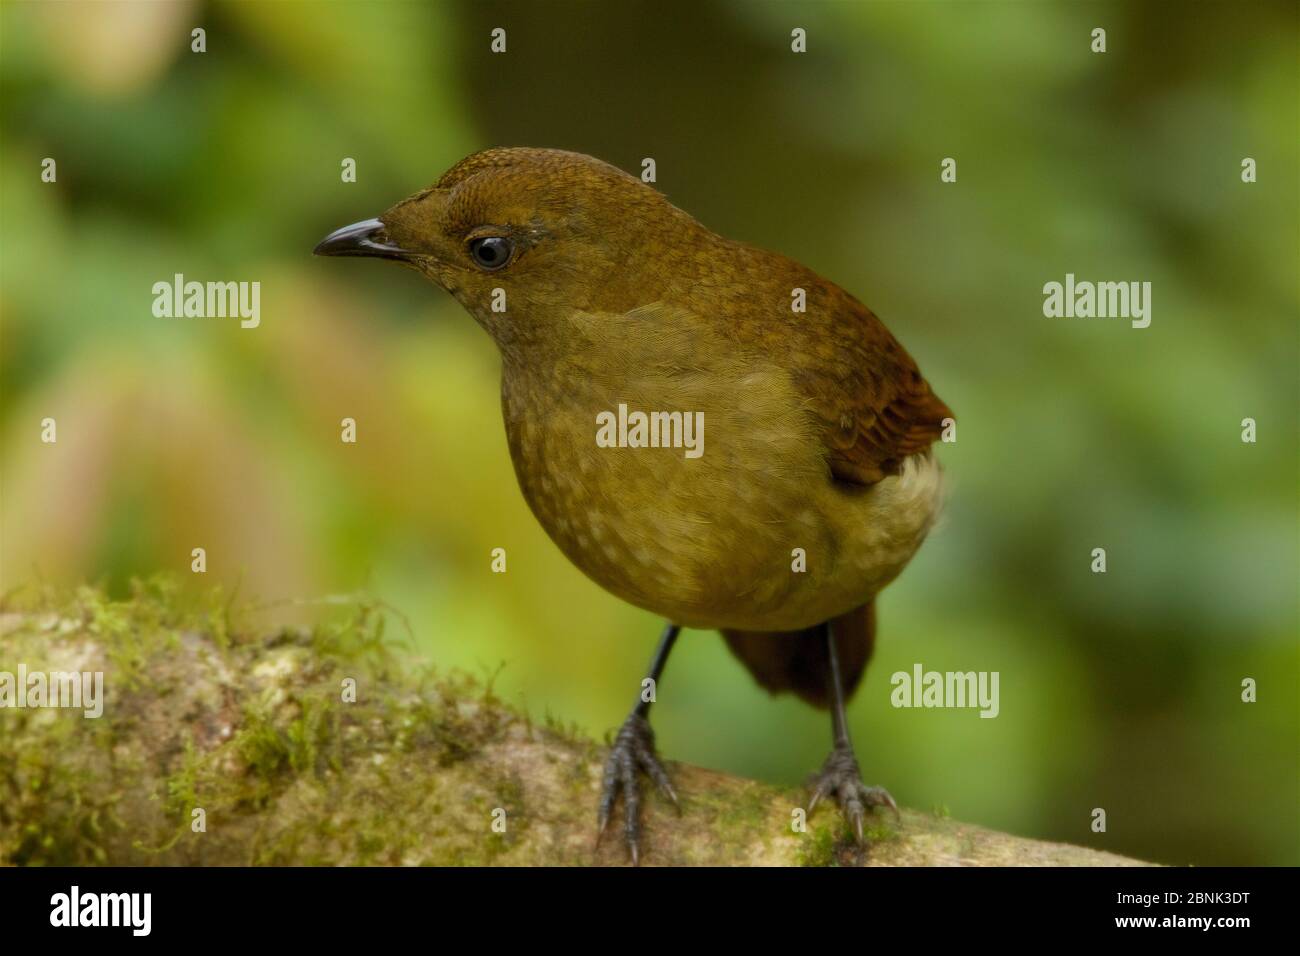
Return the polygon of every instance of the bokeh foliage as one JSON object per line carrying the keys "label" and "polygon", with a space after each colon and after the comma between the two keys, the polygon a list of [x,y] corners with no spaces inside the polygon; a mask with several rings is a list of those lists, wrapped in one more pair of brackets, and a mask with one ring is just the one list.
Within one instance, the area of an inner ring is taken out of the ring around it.
{"label": "bokeh foliage", "polygon": [[[131,577],[169,568],[187,575],[191,547],[208,548],[209,576],[269,603],[269,623],[323,612],[288,602],[365,589],[405,612],[429,658],[496,674],[498,694],[597,730],[616,724],[631,701],[658,623],[593,586],[547,541],[518,494],[502,436],[493,346],[449,299],[412,274],[380,263],[311,259],[312,245],[334,226],[375,215],[477,147],[504,144],[576,148],[631,170],[655,156],[662,191],[718,232],[786,252],[847,287],[885,318],[959,417],[959,442],[940,450],[953,488],[945,522],[881,602],[880,644],[851,719],[867,776],[910,806],[946,805],[956,818],[1173,863],[1299,863],[1298,569],[1297,13],[1290,3],[329,3],[7,3],[0,10],[0,588],[93,578],[124,594]],[[755,689],[714,635],[689,633],[669,666],[654,719],[666,755],[788,784],[817,766],[829,737],[825,716]],[[888,675],[920,661],[929,669],[1001,671],[1002,715],[892,709]],[[150,286],[180,271],[189,278],[262,281],[262,324],[154,318]],[[1043,318],[1042,287],[1065,276],[1153,282],[1153,325]],[[359,444],[338,442],[342,417],[358,419]],[[507,28],[508,54],[488,53],[488,32]],[[507,548],[509,573],[490,574],[491,548]],[[1089,832],[1091,808],[1107,808],[1109,833]],[[1109,573],[1089,573],[1089,552],[1106,547]],[[1242,678],[1259,680],[1259,703],[1239,702]],[[1108,29],[1108,53],[1088,51],[1093,26]],[[58,419],[58,444],[38,441],[43,417]],[[792,27],[808,30],[809,53],[789,52]],[[958,159],[958,183],[939,182],[943,156]],[[42,158],[58,160],[58,184],[39,181]],[[192,27],[206,28],[208,53],[189,52]],[[1242,157],[1258,160],[1259,182],[1240,182]],[[1242,418],[1259,422],[1258,444],[1239,441]],[[341,158],[357,159],[358,182],[340,182]]]}

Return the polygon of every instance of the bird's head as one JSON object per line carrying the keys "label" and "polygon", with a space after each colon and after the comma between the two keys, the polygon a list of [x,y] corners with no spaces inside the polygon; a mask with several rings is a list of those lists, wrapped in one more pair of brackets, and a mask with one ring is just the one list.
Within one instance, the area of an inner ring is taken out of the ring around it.
{"label": "bird's head", "polygon": [[501,148],[477,152],[459,162],[430,187],[394,205],[378,217],[335,230],[314,249],[317,255],[383,257],[413,267],[453,295],[507,352],[526,349],[538,341],[562,337],[566,317],[574,313],[625,312],[661,298],[682,275],[681,260],[702,227],[649,186],[610,165],[581,154],[551,149]]}

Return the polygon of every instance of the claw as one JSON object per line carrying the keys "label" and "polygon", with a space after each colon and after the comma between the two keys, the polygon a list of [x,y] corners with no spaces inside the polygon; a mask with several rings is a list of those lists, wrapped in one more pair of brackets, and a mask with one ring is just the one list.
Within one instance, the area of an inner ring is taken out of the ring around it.
{"label": "claw", "polygon": [[820,801],[829,792],[827,780],[823,777],[818,783],[812,795],[809,805],[808,812],[810,816]]}
{"label": "claw", "polygon": [[650,750],[638,749],[637,754],[638,764],[652,779],[660,791],[674,806],[680,816],[681,808],[677,795],[666,772]]}
{"label": "claw", "polygon": [[606,806],[606,801],[602,799],[601,806],[598,813],[598,824],[597,843],[598,845],[606,830],[609,820],[610,815]]}
{"label": "claw", "polygon": [[882,788],[878,787],[874,787],[869,790],[871,800],[874,805],[885,806],[889,807],[892,811],[897,822],[901,822],[901,813],[894,799],[889,793]]}

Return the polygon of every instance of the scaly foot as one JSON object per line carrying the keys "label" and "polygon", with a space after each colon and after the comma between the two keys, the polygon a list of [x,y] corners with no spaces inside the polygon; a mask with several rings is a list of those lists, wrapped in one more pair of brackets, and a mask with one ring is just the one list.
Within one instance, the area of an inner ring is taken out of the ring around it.
{"label": "scaly foot", "polygon": [[901,819],[896,803],[886,790],[877,786],[868,786],[862,781],[860,771],[851,746],[837,745],[831,752],[820,771],[812,780],[813,791],[808,810],[810,816],[823,797],[834,796],[845,819],[854,830],[858,843],[863,843],[863,819],[867,807],[886,806],[893,810],[896,818]]}
{"label": "scaly foot", "polygon": [[639,865],[639,853],[641,830],[639,815],[640,801],[638,773],[644,772],[653,780],[663,794],[680,810],[676,794],[667,774],[655,753],[654,733],[647,719],[634,712],[627,719],[618,733],[604,767],[601,798],[599,804],[597,846],[605,831],[618,795],[622,792],[624,807],[624,837],[633,865]]}

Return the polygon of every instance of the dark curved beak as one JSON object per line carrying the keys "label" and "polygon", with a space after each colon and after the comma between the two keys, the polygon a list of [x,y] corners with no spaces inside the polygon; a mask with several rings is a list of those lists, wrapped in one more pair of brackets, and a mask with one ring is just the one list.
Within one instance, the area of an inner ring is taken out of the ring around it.
{"label": "dark curved beak", "polygon": [[332,232],[315,247],[314,254],[324,256],[377,257],[405,261],[411,259],[411,253],[392,243],[385,233],[383,223],[378,219],[371,219],[346,226]]}

